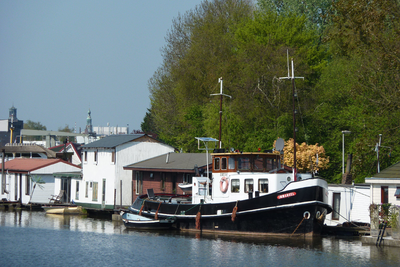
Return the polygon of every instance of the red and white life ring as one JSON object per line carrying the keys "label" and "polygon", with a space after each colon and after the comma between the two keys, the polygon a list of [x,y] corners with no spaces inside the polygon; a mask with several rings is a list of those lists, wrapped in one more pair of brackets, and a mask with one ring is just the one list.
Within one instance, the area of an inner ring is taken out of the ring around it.
{"label": "red and white life ring", "polygon": [[220,181],[220,189],[222,193],[226,193],[228,189],[229,185],[229,179],[226,177],[222,177]]}

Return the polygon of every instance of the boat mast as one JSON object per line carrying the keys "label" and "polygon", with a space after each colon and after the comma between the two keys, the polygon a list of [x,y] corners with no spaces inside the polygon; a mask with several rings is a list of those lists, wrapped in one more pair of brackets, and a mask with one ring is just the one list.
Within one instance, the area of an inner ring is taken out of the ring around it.
{"label": "boat mast", "polygon": [[296,181],[297,180],[296,175],[297,171],[296,170],[296,120],[295,113],[296,115],[295,104],[295,97],[297,97],[297,95],[295,91],[295,79],[304,79],[304,77],[295,77],[294,74],[294,66],[293,57],[291,60],[291,66],[292,74],[290,77],[289,60],[289,55],[287,50],[287,57],[288,73],[288,77],[282,77],[278,78],[281,80],[285,79],[289,79],[292,81],[292,85],[293,113],[293,144],[294,148],[293,157],[294,162],[293,165],[293,171],[294,181]]}
{"label": "boat mast", "polygon": [[220,106],[219,117],[220,122],[219,127],[219,147],[221,150],[222,146],[221,138],[222,126],[222,106],[223,96],[226,96],[232,98],[232,96],[224,94],[223,93],[223,80],[221,76],[218,80],[218,81],[220,84],[220,93],[218,94],[211,94],[211,96],[219,95],[220,97]]}

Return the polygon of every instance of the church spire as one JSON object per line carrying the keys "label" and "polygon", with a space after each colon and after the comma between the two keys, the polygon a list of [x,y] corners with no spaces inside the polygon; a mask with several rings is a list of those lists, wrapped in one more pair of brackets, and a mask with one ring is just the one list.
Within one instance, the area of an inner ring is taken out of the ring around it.
{"label": "church spire", "polygon": [[88,112],[87,121],[86,129],[87,133],[91,133],[93,132],[93,128],[92,123],[91,112],[89,108]]}

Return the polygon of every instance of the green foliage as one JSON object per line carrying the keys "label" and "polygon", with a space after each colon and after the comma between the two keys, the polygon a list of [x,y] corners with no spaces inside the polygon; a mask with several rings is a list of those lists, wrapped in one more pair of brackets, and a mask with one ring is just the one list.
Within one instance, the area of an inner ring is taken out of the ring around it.
{"label": "green foliage", "polygon": [[[71,126],[71,128],[67,125],[63,126],[65,127],[59,127],[58,130],[60,132],[64,132],[73,133],[74,131],[74,130]],[[74,137],[61,137],[59,138],[61,143],[69,142],[70,141],[74,141]]]}
{"label": "green foliage", "polygon": [[[26,129],[37,130],[41,130],[45,131],[47,130],[46,126],[43,125],[39,122],[34,122],[30,120],[27,120],[25,124],[24,122],[23,128]],[[24,140],[27,141],[39,141],[41,140],[41,136],[24,136]]]}
{"label": "green foliage", "polygon": [[292,99],[292,86],[290,81],[278,79],[287,76],[287,50],[294,59],[296,76],[305,76],[304,81],[296,79],[296,125],[299,129],[296,135],[297,143],[319,144],[325,148],[326,156],[330,159],[329,168],[320,172],[330,182],[340,182],[342,166],[342,130],[350,130],[351,134],[345,137],[345,154],[353,153],[352,175],[356,182],[363,182],[364,178],[376,174],[377,158],[375,148],[380,133],[384,137],[380,151],[381,170],[400,159],[398,125],[400,114],[400,77],[399,73],[400,53],[400,6],[399,1],[338,0],[332,1],[259,0],[257,6],[253,6],[251,1],[229,0],[205,1],[194,9],[174,19],[172,28],[166,37],[166,46],[162,49],[164,61],[149,81],[151,107],[143,125],[157,133],[160,139],[185,151],[197,152],[196,136],[219,137],[219,98],[211,95],[219,92],[218,78],[223,76],[223,91],[233,99],[224,97],[222,108],[222,147],[250,151],[271,149],[274,141],[279,137],[287,140],[293,136]]}

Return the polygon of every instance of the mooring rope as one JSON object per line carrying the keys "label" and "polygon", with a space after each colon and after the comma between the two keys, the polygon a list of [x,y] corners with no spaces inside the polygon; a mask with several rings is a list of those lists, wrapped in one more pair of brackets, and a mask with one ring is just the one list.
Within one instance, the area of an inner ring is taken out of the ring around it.
{"label": "mooring rope", "polygon": [[155,215],[154,219],[155,217],[155,220],[158,220],[158,212],[162,202],[160,202],[156,212]]}
{"label": "mooring rope", "polygon": [[199,209],[199,210],[196,215],[196,229],[199,230],[200,230],[200,226],[201,212],[201,203]]}
{"label": "mooring rope", "polygon": [[305,217],[304,215],[301,221],[294,231],[293,232],[290,237],[295,233],[304,220],[305,218]]}

